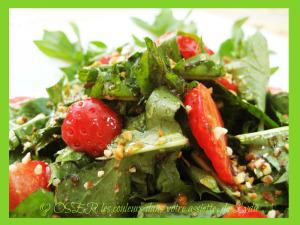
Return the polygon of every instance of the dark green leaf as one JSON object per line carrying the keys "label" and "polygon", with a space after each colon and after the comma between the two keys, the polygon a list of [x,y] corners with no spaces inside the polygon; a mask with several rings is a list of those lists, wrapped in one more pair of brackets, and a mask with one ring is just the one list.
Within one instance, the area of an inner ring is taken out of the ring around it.
{"label": "dark green leaf", "polygon": [[11,218],[44,218],[49,217],[53,214],[54,204],[54,197],[52,192],[46,191],[42,189],[39,189],[39,190],[33,193],[27,198],[19,204],[16,208],[10,215]]}
{"label": "dark green leaf", "polygon": [[63,101],[63,92],[64,82],[65,78],[63,76],[56,84],[46,89],[49,96],[49,98],[52,102],[56,104],[64,102]]}

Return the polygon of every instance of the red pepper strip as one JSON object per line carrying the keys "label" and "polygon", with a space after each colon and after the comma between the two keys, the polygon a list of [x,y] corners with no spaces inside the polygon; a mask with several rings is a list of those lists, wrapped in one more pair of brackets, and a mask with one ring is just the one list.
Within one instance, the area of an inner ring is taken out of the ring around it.
{"label": "red pepper strip", "polygon": [[216,134],[216,128],[219,129],[223,127],[223,122],[220,114],[218,110],[216,105],[211,96],[211,90],[206,88],[204,85],[200,84],[199,85],[186,93],[184,102],[185,106],[191,107],[188,113],[188,119],[192,132],[198,143],[212,163],[212,164],[220,179],[224,182],[230,185],[235,185],[234,178],[232,171],[232,167],[230,159],[227,153],[227,144],[226,135],[220,135],[219,138]]}
{"label": "red pepper strip", "polygon": [[223,218],[267,218],[267,216],[261,212],[257,210],[250,208],[245,207],[241,205],[236,205],[231,208],[230,211],[224,214]]}
{"label": "red pepper strip", "polygon": [[231,90],[237,92],[238,88],[236,84],[224,77],[220,77],[220,78],[215,79],[215,81],[223,86],[229,90]]}

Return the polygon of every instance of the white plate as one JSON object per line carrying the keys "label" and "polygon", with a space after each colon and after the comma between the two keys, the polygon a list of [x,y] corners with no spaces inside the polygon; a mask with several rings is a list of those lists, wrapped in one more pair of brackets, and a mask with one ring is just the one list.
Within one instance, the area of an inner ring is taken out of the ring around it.
{"label": "white plate", "polygon": [[[130,17],[135,16],[151,22],[158,11],[157,9],[10,9],[10,54],[9,58],[10,66],[10,97],[21,96],[46,96],[45,88],[55,83],[60,77],[62,73],[58,68],[65,64],[55,59],[49,58],[39,51],[33,43],[33,40],[41,39],[44,29],[51,30],[60,30],[65,31],[74,41],[75,37],[68,23],[73,21],[79,26],[82,39],[84,46],[91,40],[100,40],[106,43],[111,47],[119,46],[131,40],[131,34],[141,37],[147,36],[147,33],[137,27],[131,22]],[[231,28],[233,20],[212,12],[207,9],[194,9],[191,17],[198,26],[199,33],[203,36],[205,42],[211,49],[217,50],[220,43],[230,36]],[[270,48],[277,54],[271,56],[271,66],[280,66],[279,71],[271,77],[270,86],[279,87],[288,91],[288,38],[274,34],[265,30],[261,30],[268,40]],[[187,9],[174,9],[174,16],[181,18],[186,14]],[[246,35],[254,33],[256,29],[249,26],[245,26],[245,31]]]}

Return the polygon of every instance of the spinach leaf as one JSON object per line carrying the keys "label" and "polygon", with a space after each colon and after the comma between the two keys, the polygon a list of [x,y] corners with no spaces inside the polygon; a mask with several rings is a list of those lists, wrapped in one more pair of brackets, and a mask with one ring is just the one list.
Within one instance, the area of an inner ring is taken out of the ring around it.
{"label": "spinach leaf", "polygon": [[[246,40],[244,49],[245,51],[244,56],[240,59],[232,62],[232,64],[227,66],[234,76],[234,78],[237,83],[240,96],[248,101],[252,102],[257,105],[260,110],[265,111],[266,99],[266,91],[268,82],[270,75],[269,54],[268,50],[267,41],[261,33],[257,32],[257,33],[251,36]],[[229,67],[232,66],[232,68]]]}
{"label": "spinach leaf", "polygon": [[10,215],[11,218],[45,218],[49,217],[53,214],[54,204],[54,197],[52,192],[46,191],[44,189],[40,189],[30,195],[29,197],[22,201]]}
{"label": "spinach leaf", "polygon": [[288,119],[289,113],[289,94],[287,92],[283,92],[273,95],[269,93],[268,95],[267,93],[267,108],[266,110],[267,112],[270,116],[272,118],[277,122],[282,125],[288,125],[289,123],[289,117]]}
{"label": "spinach leaf", "polygon": [[221,112],[222,118],[227,118],[224,121],[225,126],[229,131],[230,134],[239,134],[258,131],[258,123],[262,120],[266,128],[274,128],[278,127],[278,124],[256,106],[243,100],[238,96],[229,91],[221,85],[211,80],[212,81],[205,81],[205,83],[208,87],[212,87],[213,91],[212,96],[219,107]]}
{"label": "spinach leaf", "polygon": [[46,89],[49,96],[49,98],[52,102],[56,104],[64,102],[63,101],[63,94],[64,80],[65,80],[63,76],[56,84]]}
{"label": "spinach leaf", "polygon": [[49,31],[45,30],[44,33],[42,40],[38,40],[34,41],[34,42],[39,49],[45,54],[51,57],[57,58],[71,63],[75,63],[79,61],[81,61],[83,56],[81,50],[77,49],[77,45],[71,42],[68,38],[64,32],[58,31]]}
{"label": "spinach leaf", "polygon": [[222,65],[216,62],[215,61],[212,57],[206,54],[200,54],[195,56],[188,59],[183,59],[177,63],[175,67],[173,69],[174,72],[180,74],[183,78],[193,80],[213,79],[224,75],[225,71]]}
{"label": "spinach leaf", "polygon": [[153,91],[148,100],[146,104],[146,125],[147,129],[160,128],[164,130],[164,132],[169,133],[176,132],[180,131],[180,127],[178,123],[174,120],[175,114],[181,105],[181,101],[169,91],[165,87],[161,87]]}
{"label": "spinach leaf", "polygon": [[185,17],[184,19],[178,20],[174,17],[171,9],[161,9],[160,12],[155,18],[154,23],[150,24],[136,17],[133,17],[132,20],[136,25],[152,34],[153,36],[158,37],[169,31],[180,30],[191,33],[197,33],[197,29],[195,23],[193,22],[187,22],[187,20],[191,12],[190,10]]}

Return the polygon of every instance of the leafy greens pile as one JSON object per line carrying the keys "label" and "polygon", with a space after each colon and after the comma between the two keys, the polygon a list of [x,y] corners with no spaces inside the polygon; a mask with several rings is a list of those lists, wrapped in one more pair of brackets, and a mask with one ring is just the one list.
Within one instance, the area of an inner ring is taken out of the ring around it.
{"label": "leafy greens pile", "polygon": [[[237,204],[255,207],[267,213],[271,209],[277,210],[277,217],[288,217],[288,93],[271,94],[268,90],[268,80],[276,68],[270,68],[267,41],[259,31],[246,39],[242,27],[247,18],[240,19],[234,24],[231,37],[222,43],[217,54],[211,55],[203,53],[188,59],[181,58],[175,35],[184,34],[196,38],[202,44],[202,40],[196,35],[197,31],[195,22],[187,22],[188,15],[182,20],[177,20],[173,15],[171,10],[163,9],[157,16],[152,25],[137,18],[132,18],[134,23],[149,32],[152,38],[147,37],[143,40],[133,35],[135,46],[130,53],[123,53],[124,45],[110,52],[105,44],[100,41],[91,41],[86,51],[81,45],[79,30],[75,24],[71,24],[78,40],[73,44],[62,31],[45,31],[42,40],[35,41],[36,46],[46,55],[69,62],[69,66],[61,69],[64,75],[56,84],[46,90],[50,97],[31,99],[19,105],[10,107],[10,130],[9,149],[10,163],[21,160],[27,152],[31,152],[34,159],[47,161],[51,168],[51,192],[39,190],[22,202],[10,216],[15,217],[49,217],[53,216],[68,217],[222,217],[232,205]],[[200,82],[213,89],[212,97],[220,107],[220,111],[229,135],[229,144],[237,158],[238,165],[247,167],[247,172],[255,178],[251,186],[237,191],[221,182],[201,149],[194,140],[187,122],[185,110],[181,101],[185,91],[195,86]],[[61,137],[61,127],[68,105],[87,96],[101,99],[123,117],[124,125],[122,132],[106,149],[113,149],[122,138],[129,132],[133,137],[126,142],[123,160],[101,157],[93,159],[83,153],[76,152],[66,146]],[[251,170],[251,156],[255,156],[269,163],[272,168],[272,179],[269,183],[262,180],[262,171],[256,169]],[[233,93],[214,80],[229,73],[238,86],[238,93]],[[169,31],[177,32],[158,46],[152,39],[160,36]],[[99,64],[99,57],[109,54],[117,55],[111,64]],[[180,205],[202,209],[197,211],[179,211],[166,209]],[[87,181],[93,183],[93,188],[86,190],[83,186]],[[47,203],[47,210],[39,210],[40,205]],[[97,176],[100,170],[104,172],[102,176]],[[280,152],[279,156],[274,153]]]}

